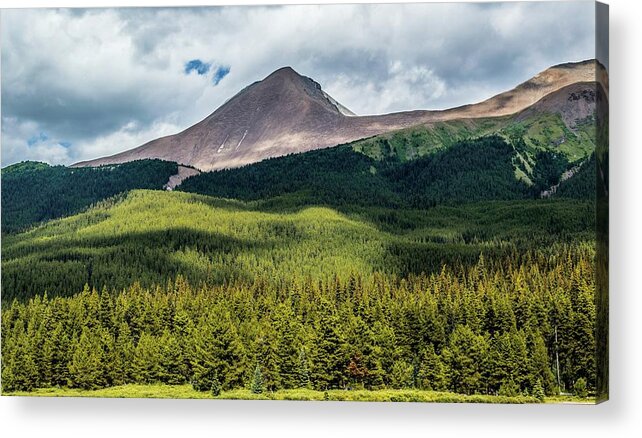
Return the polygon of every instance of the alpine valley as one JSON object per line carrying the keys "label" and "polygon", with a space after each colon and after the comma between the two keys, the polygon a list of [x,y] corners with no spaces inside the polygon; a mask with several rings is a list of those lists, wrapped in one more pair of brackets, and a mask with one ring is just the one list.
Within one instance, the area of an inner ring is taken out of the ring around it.
{"label": "alpine valley", "polygon": [[595,359],[596,339],[596,226],[605,221],[596,208],[608,195],[608,154],[598,146],[608,138],[608,79],[603,66],[592,60],[553,66],[510,90],[479,103],[438,111],[417,110],[383,115],[357,116],[326,93],[318,83],[286,66],[243,89],[205,119],[183,131],[118,154],[64,167],[26,161],[2,168],[2,390],[10,394],[411,401],[532,402],[569,400],[594,401],[601,381]]}

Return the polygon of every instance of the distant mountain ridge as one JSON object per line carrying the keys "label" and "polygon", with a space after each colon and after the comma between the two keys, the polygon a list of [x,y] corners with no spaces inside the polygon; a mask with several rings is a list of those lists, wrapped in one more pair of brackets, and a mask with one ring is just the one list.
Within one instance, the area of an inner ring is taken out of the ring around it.
{"label": "distant mountain ridge", "polygon": [[[317,82],[299,74],[289,67],[282,68],[245,88],[202,121],[177,134],[159,138],[136,148],[112,156],[76,163],[78,167],[120,163],[149,158],[161,159],[191,166],[204,171],[237,167],[275,157],[333,146],[413,126],[443,121],[512,115],[521,112],[538,103],[550,94],[571,86],[568,92],[579,93],[596,87],[598,65],[593,59],[583,62],[563,64],[549,68],[511,90],[481,102],[446,110],[433,111],[419,110],[372,116],[357,116],[324,92]],[[593,111],[594,103],[589,105],[582,113]],[[565,94],[557,100],[563,101],[569,97]],[[544,108],[545,101],[539,106]]]}

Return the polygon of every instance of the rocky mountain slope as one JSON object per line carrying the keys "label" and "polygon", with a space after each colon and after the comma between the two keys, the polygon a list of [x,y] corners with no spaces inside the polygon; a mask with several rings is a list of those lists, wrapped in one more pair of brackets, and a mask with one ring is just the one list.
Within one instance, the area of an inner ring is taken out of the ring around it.
{"label": "rocky mountain slope", "polygon": [[[287,67],[277,70],[264,79],[245,88],[202,121],[177,134],[157,139],[136,148],[111,156],[74,164],[79,167],[119,163],[148,158],[157,158],[192,166],[203,171],[237,167],[274,157],[333,146],[417,125],[454,120],[505,116],[522,112],[539,102],[540,106],[560,103],[556,100],[550,102],[542,99],[551,94],[568,86],[571,93],[583,93],[596,83],[596,64],[593,60],[576,63],[569,63],[551,67],[513,89],[479,103],[440,111],[412,111],[372,116],[356,116],[323,91],[319,84]],[[568,120],[571,127],[574,119],[572,113]],[[559,99],[568,99],[568,93],[564,93]],[[589,109],[583,107],[579,111],[584,113]]]}

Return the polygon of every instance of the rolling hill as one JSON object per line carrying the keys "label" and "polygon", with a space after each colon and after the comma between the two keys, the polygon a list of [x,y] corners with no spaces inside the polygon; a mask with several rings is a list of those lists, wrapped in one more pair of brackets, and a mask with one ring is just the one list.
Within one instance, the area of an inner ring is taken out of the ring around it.
{"label": "rolling hill", "polygon": [[594,224],[593,204],[585,201],[559,200],[488,201],[451,207],[444,206],[426,209],[371,207],[336,208],[313,206],[276,210],[259,202],[243,202],[181,192],[134,190],[123,196],[73,216],[54,220],[26,232],[4,236],[2,240],[2,300],[25,299],[47,292],[50,297],[76,294],[87,284],[98,289],[104,286],[117,291],[136,283],[149,287],[162,284],[181,275],[194,284],[214,285],[235,282],[251,282],[260,276],[271,282],[308,278],[316,280],[335,275],[345,279],[352,273],[367,275],[376,272],[402,276],[439,271],[444,264],[476,264],[482,251],[488,261],[507,258],[515,261],[527,248],[556,251],[563,242],[590,240]]}
{"label": "rolling hill", "polygon": [[78,213],[84,209],[107,198],[132,189],[162,189],[172,175],[178,174],[177,164],[158,160],[142,160],[135,162],[92,168],[70,168],[63,166],[50,166],[44,163],[34,162],[22,162],[2,169],[2,201],[1,205],[2,221],[2,233],[12,233],[49,220]]}

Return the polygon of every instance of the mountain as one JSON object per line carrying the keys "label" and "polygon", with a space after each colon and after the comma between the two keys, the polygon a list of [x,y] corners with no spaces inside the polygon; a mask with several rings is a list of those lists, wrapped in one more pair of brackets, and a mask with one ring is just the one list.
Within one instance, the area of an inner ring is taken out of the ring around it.
{"label": "mountain", "polygon": [[553,92],[580,83],[595,87],[597,63],[590,60],[577,63],[569,63],[551,67],[513,89],[479,103],[438,111],[413,111],[371,116],[356,116],[322,90],[317,82],[299,74],[289,67],[279,69],[262,80],[245,88],[202,121],[177,134],[156,139],[134,149],[111,156],[74,164],[78,167],[119,163],[150,158],[155,158],[192,166],[203,171],[237,167],[274,157],[328,147],[422,124],[467,119],[508,116],[525,110]]}

